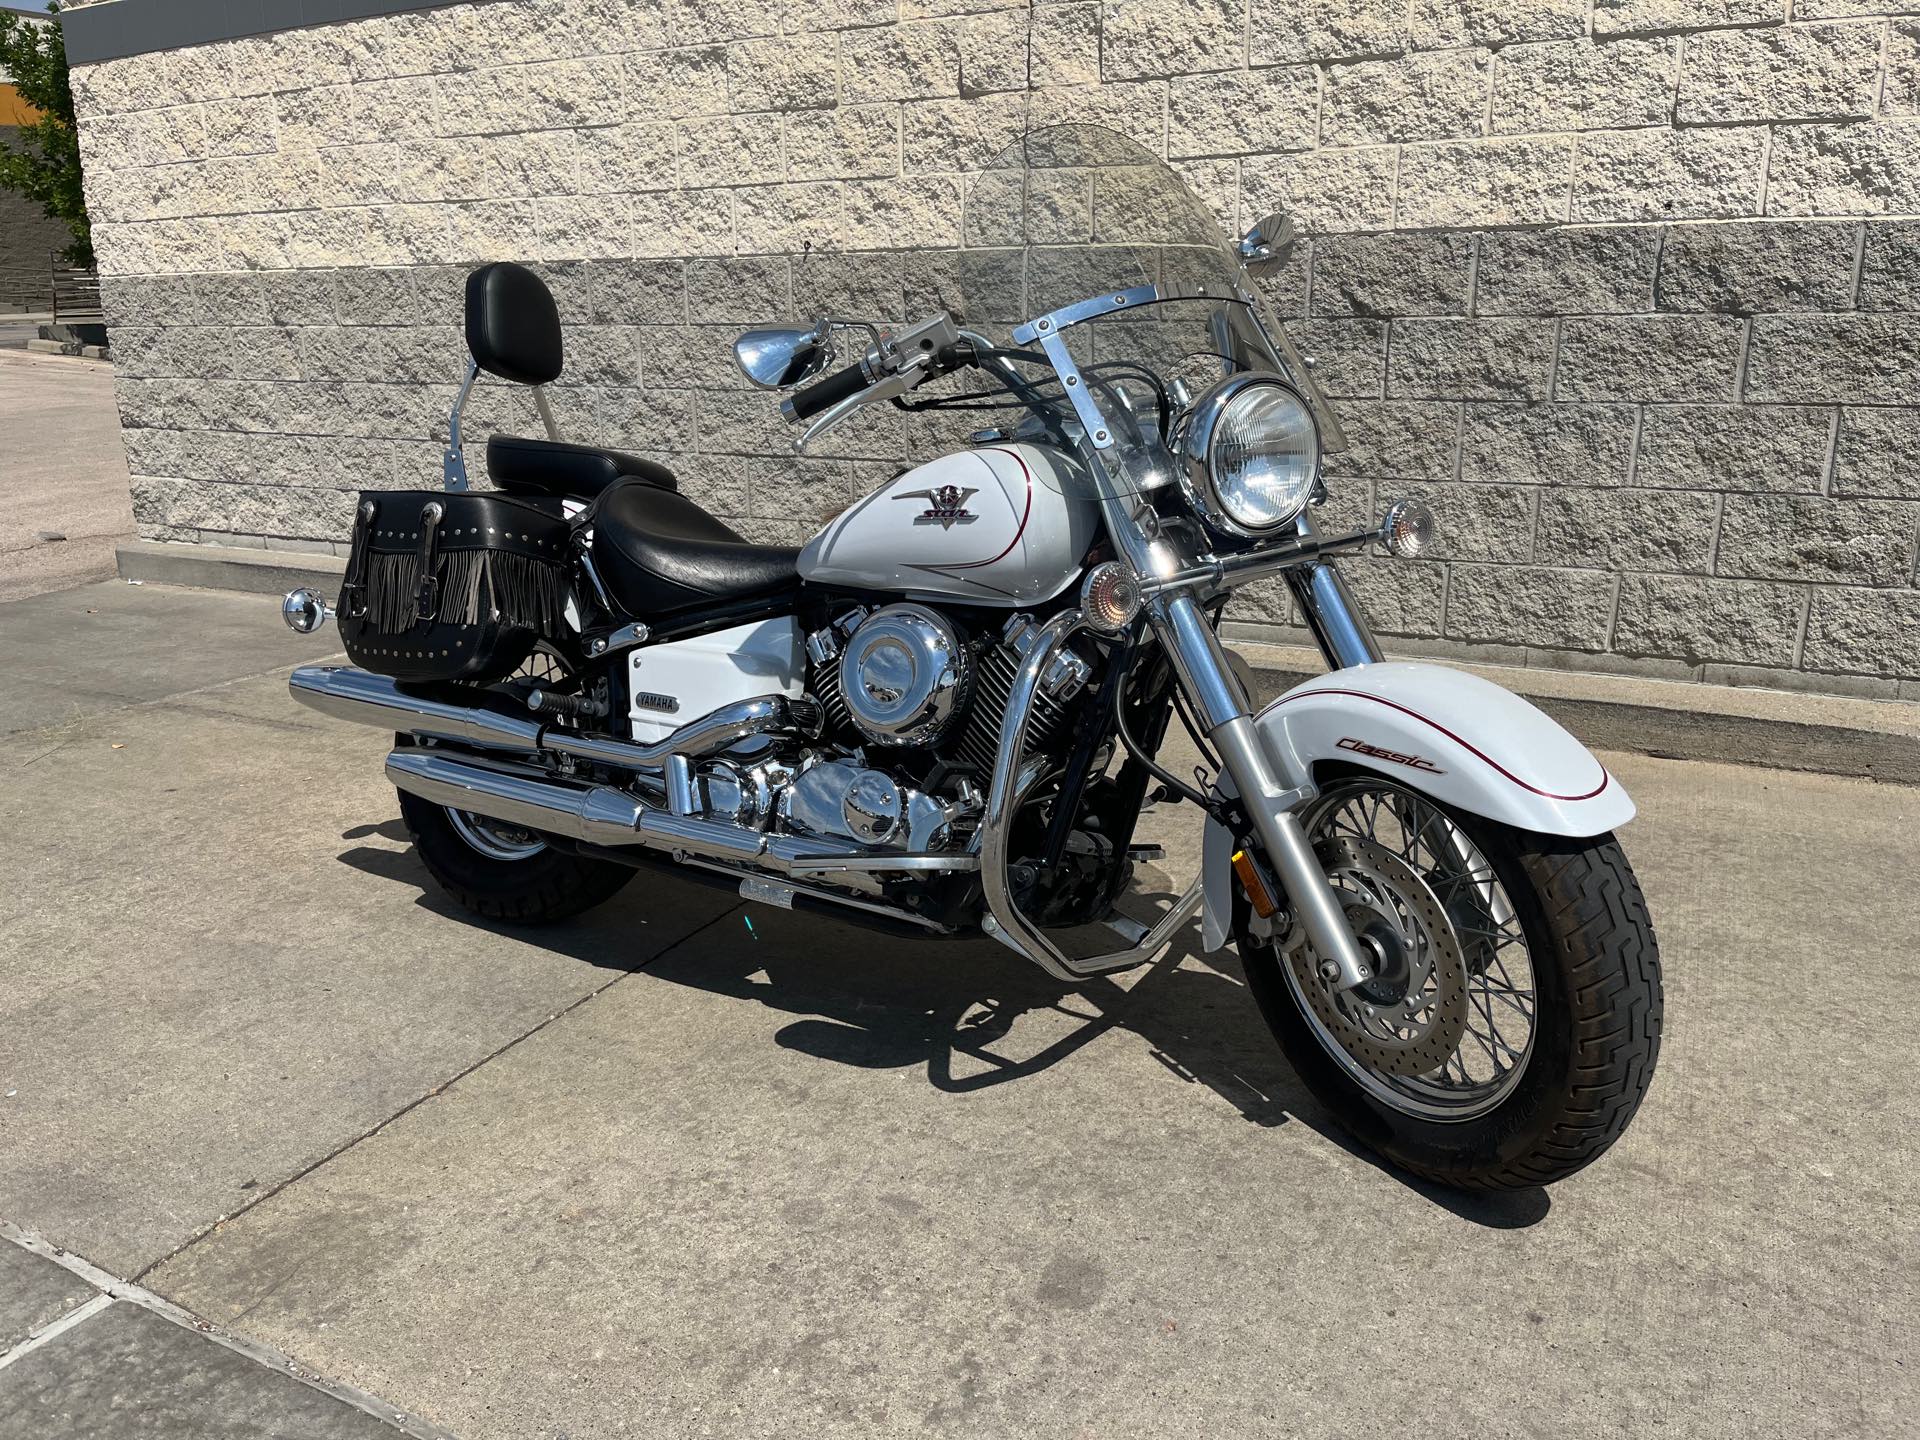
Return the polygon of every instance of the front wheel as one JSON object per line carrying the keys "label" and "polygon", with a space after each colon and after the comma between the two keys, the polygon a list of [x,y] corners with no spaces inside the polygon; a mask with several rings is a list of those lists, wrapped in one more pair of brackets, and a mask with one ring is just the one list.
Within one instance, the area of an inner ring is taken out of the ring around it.
{"label": "front wheel", "polygon": [[1313,1094],[1360,1140],[1409,1171],[1449,1185],[1486,1190],[1556,1182],[1591,1163],[1621,1136],[1647,1090],[1660,1046],[1662,995],[1657,946],[1640,888],[1616,840],[1609,836],[1569,840],[1519,831],[1453,810],[1379,776],[1353,774],[1330,782],[1303,819],[1374,976],[1345,994],[1330,985],[1300,927],[1255,916],[1244,894],[1235,893],[1236,936],[1250,988],[1287,1056]]}

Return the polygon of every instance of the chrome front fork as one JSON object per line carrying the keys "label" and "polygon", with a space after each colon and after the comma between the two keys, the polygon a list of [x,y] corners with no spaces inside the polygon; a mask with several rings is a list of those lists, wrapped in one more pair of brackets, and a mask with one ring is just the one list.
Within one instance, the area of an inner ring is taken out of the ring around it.
{"label": "chrome front fork", "polygon": [[[1212,626],[1190,595],[1177,594],[1154,600],[1148,614],[1153,627],[1197,711],[1201,726],[1237,789],[1254,830],[1323,966],[1332,966],[1335,985],[1345,991],[1365,982],[1373,976],[1299,819],[1297,809],[1316,794],[1312,778],[1288,753],[1272,754],[1253,721],[1250,706]],[[1345,591],[1336,572],[1327,567],[1342,599]]]}
{"label": "chrome front fork", "polygon": [[[1250,698],[1239,683],[1215,631],[1188,589],[1169,589],[1148,601],[1148,618],[1242,802],[1258,839],[1330,980],[1343,991],[1367,982],[1373,974],[1297,815],[1316,793],[1312,778],[1291,754],[1271,754],[1252,718]],[[1081,622],[1076,612],[1064,612],[1049,622],[1017,671],[1003,722],[1001,744],[982,826],[982,880],[991,916],[988,931],[1064,980],[1144,961],[1196,905],[1201,879],[1167,911],[1153,931],[1131,950],[1080,960],[1068,959],[1018,908],[1007,884],[1008,848],[1029,714],[1044,666]],[[1327,563],[1289,572],[1289,579],[1331,666],[1339,668],[1378,661],[1380,654],[1339,572]],[[1179,571],[1179,558],[1116,489],[1107,488],[1100,501],[1109,533],[1136,574],[1164,577]],[[1316,533],[1311,516],[1301,516],[1300,534]],[[1104,465],[1097,453],[1086,457],[1097,473]]]}

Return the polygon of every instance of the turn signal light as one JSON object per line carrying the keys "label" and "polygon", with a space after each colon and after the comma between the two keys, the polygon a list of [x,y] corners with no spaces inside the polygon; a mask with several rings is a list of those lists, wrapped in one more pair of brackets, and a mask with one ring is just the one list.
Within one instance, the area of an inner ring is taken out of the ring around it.
{"label": "turn signal light", "polygon": [[1416,558],[1429,549],[1437,538],[1437,526],[1431,509],[1417,501],[1403,499],[1393,503],[1386,512],[1380,528],[1380,538],[1391,555],[1407,558]]}
{"label": "turn signal light", "polygon": [[1263,919],[1271,918],[1280,908],[1256,862],[1245,850],[1236,850],[1231,857],[1232,866],[1255,912]]}
{"label": "turn signal light", "polygon": [[1081,606],[1085,620],[1090,627],[1103,633],[1116,634],[1127,628],[1141,609],[1142,595],[1138,581],[1127,566],[1117,561],[1107,561],[1093,568],[1088,575],[1082,589]]}
{"label": "turn signal light", "polygon": [[282,600],[283,621],[297,634],[312,634],[319,630],[333,613],[323,597],[304,587],[290,591]]}

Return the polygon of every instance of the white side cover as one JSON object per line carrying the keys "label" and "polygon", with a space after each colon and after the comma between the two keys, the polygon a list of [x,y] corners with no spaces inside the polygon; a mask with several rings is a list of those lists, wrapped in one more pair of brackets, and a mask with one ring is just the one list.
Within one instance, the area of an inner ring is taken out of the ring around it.
{"label": "white side cover", "polygon": [[629,658],[630,715],[632,739],[642,743],[651,743],[726,704],[772,694],[798,697],[803,693],[805,676],[800,629],[795,617],[781,617],[690,638],[647,646],[633,651]]}
{"label": "white side cover", "polygon": [[[1625,824],[1636,812],[1628,793],[1585,746],[1529,702],[1475,675],[1434,665],[1392,662],[1344,669],[1311,679],[1279,697],[1254,720],[1281,773],[1308,774],[1320,763],[1335,761],[1370,769],[1461,810],[1531,832],[1572,837],[1598,836]],[[1210,820],[1203,842],[1203,937],[1209,951],[1225,943],[1230,923],[1230,837],[1225,828]]]}

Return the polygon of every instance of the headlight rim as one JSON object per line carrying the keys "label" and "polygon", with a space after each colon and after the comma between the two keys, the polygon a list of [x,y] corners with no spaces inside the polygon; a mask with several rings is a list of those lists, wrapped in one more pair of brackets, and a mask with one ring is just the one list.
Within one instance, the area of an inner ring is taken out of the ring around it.
{"label": "headlight rim", "polygon": [[[1323,460],[1319,421],[1303,393],[1283,376],[1271,371],[1243,371],[1218,381],[1195,401],[1179,425],[1175,472],[1181,489],[1192,508],[1209,527],[1222,534],[1246,540],[1266,540],[1294,522],[1305,511],[1318,484]],[[1232,517],[1217,494],[1210,454],[1219,424],[1232,402],[1248,389],[1263,385],[1275,386],[1286,392],[1299,404],[1313,435],[1312,477],[1300,506],[1291,513],[1264,527],[1250,527]]]}

